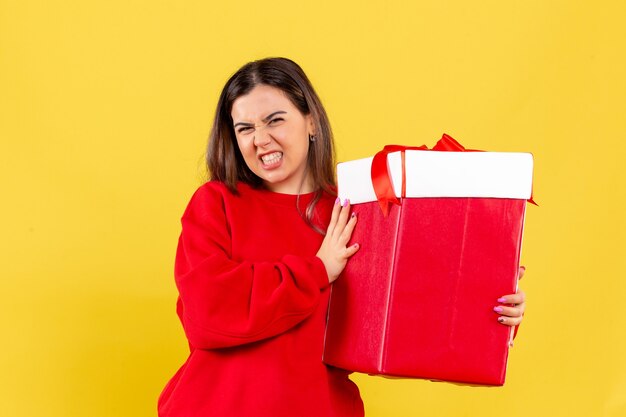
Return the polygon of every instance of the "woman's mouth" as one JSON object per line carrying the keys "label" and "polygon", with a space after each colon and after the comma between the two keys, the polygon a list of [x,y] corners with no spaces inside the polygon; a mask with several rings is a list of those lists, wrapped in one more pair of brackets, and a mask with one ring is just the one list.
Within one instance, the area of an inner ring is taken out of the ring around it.
{"label": "woman's mouth", "polygon": [[263,154],[260,158],[264,168],[271,168],[275,167],[279,165],[282,159],[284,153],[276,151],[278,152],[275,152],[271,153],[264,155]]}

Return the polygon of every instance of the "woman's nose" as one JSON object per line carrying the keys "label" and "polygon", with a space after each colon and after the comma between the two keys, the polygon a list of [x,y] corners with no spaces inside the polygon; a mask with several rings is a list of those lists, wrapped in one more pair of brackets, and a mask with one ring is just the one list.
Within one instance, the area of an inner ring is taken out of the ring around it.
{"label": "woman's nose", "polygon": [[258,147],[263,147],[269,145],[271,142],[271,137],[265,126],[256,129],[254,133],[254,145]]}

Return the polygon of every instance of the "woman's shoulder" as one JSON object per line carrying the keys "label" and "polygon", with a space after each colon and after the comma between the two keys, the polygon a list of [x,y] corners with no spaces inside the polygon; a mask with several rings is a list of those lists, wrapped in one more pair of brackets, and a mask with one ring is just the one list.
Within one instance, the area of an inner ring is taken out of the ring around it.
{"label": "woman's shoulder", "polygon": [[253,188],[249,185],[241,181],[237,182],[234,189],[231,189],[225,182],[217,180],[210,180],[197,187],[192,196],[199,195],[218,195],[222,196],[226,198],[233,196],[238,196],[239,194],[249,192],[247,191]]}
{"label": "woman's shoulder", "polygon": [[234,189],[231,189],[225,182],[217,180],[209,180],[196,188],[191,197],[190,203],[206,203],[219,201],[222,202],[238,199],[246,198],[251,194],[257,190],[250,185],[242,181],[237,182]]}
{"label": "woman's shoulder", "polygon": [[192,213],[208,213],[220,207],[223,207],[224,201],[231,193],[225,183],[214,180],[210,180],[198,186],[192,193],[186,208],[183,214],[183,217],[190,215]]}
{"label": "woman's shoulder", "polygon": [[191,197],[191,201],[198,199],[213,198],[218,196],[223,195],[228,191],[228,188],[224,182],[214,180],[210,180],[198,186],[192,194]]}

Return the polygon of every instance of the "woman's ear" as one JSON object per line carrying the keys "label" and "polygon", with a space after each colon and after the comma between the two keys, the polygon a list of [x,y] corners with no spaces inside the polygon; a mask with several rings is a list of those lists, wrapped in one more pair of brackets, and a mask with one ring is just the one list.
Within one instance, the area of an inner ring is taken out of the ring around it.
{"label": "woman's ear", "polygon": [[313,116],[310,112],[306,117],[307,121],[307,126],[308,132],[310,136],[315,136],[316,134],[315,124],[314,121]]}

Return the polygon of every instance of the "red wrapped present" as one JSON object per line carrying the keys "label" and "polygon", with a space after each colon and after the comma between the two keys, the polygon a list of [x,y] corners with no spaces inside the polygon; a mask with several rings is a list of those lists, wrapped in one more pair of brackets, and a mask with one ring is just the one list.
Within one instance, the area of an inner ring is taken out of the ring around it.
{"label": "red wrapped present", "polygon": [[348,262],[344,271],[332,287],[323,359],[326,364],[364,373],[488,385],[504,385],[509,344],[514,329],[497,322],[497,315],[493,310],[499,297],[516,291],[526,201],[531,199],[533,157],[527,153],[469,152],[445,134],[434,150],[389,146],[374,157],[342,163],[337,166],[339,198],[349,199],[359,219],[351,240],[362,247]]}

